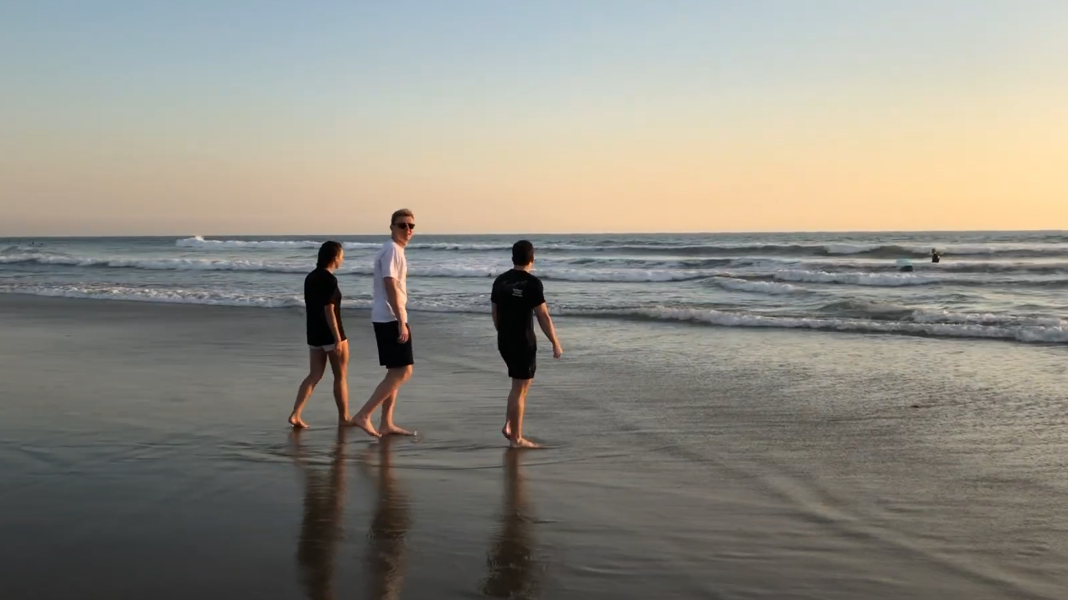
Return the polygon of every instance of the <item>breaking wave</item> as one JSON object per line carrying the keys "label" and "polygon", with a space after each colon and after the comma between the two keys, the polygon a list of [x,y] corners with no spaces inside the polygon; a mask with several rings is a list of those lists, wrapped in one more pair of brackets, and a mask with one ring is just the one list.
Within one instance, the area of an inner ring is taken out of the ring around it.
{"label": "breaking wave", "polygon": [[[939,246],[935,240],[930,246],[892,244],[836,243],[733,243],[721,242],[702,244],[668,243],[633,240],[571,241],[534,241],[539,251],[550,252],[616,252],[626,254],[646,254],[692,256],[850,256],[887,259],[928,257],[932,246],[937,246],[943,257],[1068,257],[1068,242],[952,244]],[[216,240],[196,236],[175,241],[177,247],[199,249],[315,249],[321,245],[322,240]],[[407,247],[416,250],[429,250],[471,252],[508,251],[512,244],[503,242],[442,242],[414,242]],[[375,249],[381,246],[382,241],[342,241],[346,249]]]}
{"label": "breaking wave", "polygon": [[723,327],[801,329],[868,334],[895,334],[931,337],[996,339],[1035,343],[1068,343],[1068,322],[1060,321],[1059,325],[1030,324],[1024,321],[989,324],[968,321],[952,322],[883,321],[855,318],[793,317],[699,309],[667,308],[649,308],[587,314],[595,316],[668,321],[678,321]]}
{"label": "breaking wave", "polygon": [[906,273],[866,273],[793,270],[781,270],[773,273],[770,277],[781,281],[832,284],[841,284],[883,287],[895,287],[939,284],[946,279],[934,276]]}
{"label": "breaking wave", "polygon": [[779,295],[784,294],[792,294],[804,292],[804,290],[793,285],[763,281],[751,281],[729,277],[719,276],[708,278],[707,282],[729,290],[756,293]]}
{"label": "breaking wave", "polygon": [[[820,316],[793,316],[741,311],[689,308],[653,307],[618,309],[562,309],[555,312],[562,315],[613,319],[663,321],[733,328],[761,328],[800,329],[868,334],[895,334],[933,337],[997,339],[1033,343],[1068,343],[1068,321],[1056,317],[981,313],[954,313],[946,311],[918,310],[872,304],[867,307],[854,306],[850,317],[850,307],[828,305]],[[279,294],[271,295],[249,293],[175,289],[155,289],[124,286],[29,285],[0,285],[0,293],[28,294],[41,296],[162,303],[270,308],[302,307],[304,303],[299,296]],[[424,304],[412,302],[412,312],[486,313],[485,304]],[[345,300],[345,308],[368,308],[370,303],[365,297]]]}
{"label": "breaking wave", "polygon": [[[32,254],[0,256],[0,264],[15,264],[22,263],[82,267],[115,268],[170,271],[245,271],[275,273],[301,274],[309,272],[312,266],[304,261],[299,263],[275,261],[184,258],[146,259],[116,258],[102,258]],[[537,274],[543,279],[561,281],[618,283],[633,282],[665,282],[693,280],[709,276],[711,272],[694,270],[658,269],[587,269],[551,268],[538,270]],[[452,278],[485,278],[494,277],[507,270],[508,266],[487,267],[462,265],[421,267],[417,265],[409,268],[409,277]],[[370,265],[344,266],[336,271],[340,275],[352,275],[371,276],[374,272]]]}
{"label": "breaking wave", "polygon": [[[727,268],[682,268],[668,264],[656,265],[638,263],[618,264],[618,268],[605,268],[609,263],[576,264],[549,260],[534,272],[545,280],[600,283],[641,283],[680,282],[716,278],[712,283],[725,289],[773,294],[789,294],[799,291],[791,283],[833,284],[875,287],[928,286],[942,284],[970,286],[1000,286],[1011,285],[1049,287],[1068,286],[1068,274],[1057,270],[1014,274],[1010,271],[975,272],[911,272],[832,271],[797,269],[767,270],[752,262],[740,262]],[[0,254],[0,264],[28,264],[90,268],[133,269],[156,271],[220,271],[306,274],[312,267],[307,260],[260,260],[242,259],[87,257],[58,254],[29,253],[15,254]],[[492,266],[480,265],[476,262],[440,265],[415,263],[409,270],[409,276],[419,278],[492,278],[510,267],[499,262]],[[340,275],[371,276],[374,272],[366,260],[352,259],[336,272]],[[703,261],[695,261],[688,264],[709,265]]]}

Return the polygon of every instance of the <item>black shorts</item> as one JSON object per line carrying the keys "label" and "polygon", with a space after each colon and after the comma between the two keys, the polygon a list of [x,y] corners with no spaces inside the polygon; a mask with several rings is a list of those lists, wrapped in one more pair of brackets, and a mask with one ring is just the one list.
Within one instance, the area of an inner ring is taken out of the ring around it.
{"label": "black shorts", "polygon": [[513,379],[528,380],[534,378],[536,370],[536,359],[537,347],[524,344],[509,344],[498,342],[498,349],[508,369],[508,376]]}
{"label": "black shorts", "polygon": [[398,321],[385,323],[373,322],[379,357],[380,365],[390,368],[400,368],[414,364],[413,351],[410,325],[408,326],[409,338],[404,344],[398,343],[399,331]]}

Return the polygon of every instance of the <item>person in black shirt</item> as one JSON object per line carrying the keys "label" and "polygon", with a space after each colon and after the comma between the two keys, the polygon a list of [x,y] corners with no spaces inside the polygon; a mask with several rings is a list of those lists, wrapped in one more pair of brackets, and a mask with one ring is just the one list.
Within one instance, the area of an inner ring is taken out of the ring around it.
{"label": "person in black shirt", "polygon": [[334,378],[333,393],[339,416],[339,424],[347,425],[349,421],[347,380],[348,346],[342,322],[340,307],[342,297],[333,271],[342,265],[344,252],[342,245],[335,241],[327,241],[320,247],[316,268],[306,276],[304,286],[306,313],[307,344],[309,345],[310,371],[299,387],[293,410],[288,420],[291,426],[298,429],[308,427],[301,417],[302,408],[323,376],[328,360],[331,366]]}
{"label": "person in black shirt", "polygon": [[936,249],[932,249],[931,253],[932,263],[939,263],[940,261],[940,255],[937,251]]}
{"label": "person in black shirt", "polygon": [[512,379],[512,387],[508,398],[506,423],[502,431],[512,447],[538,447],[522,436],[522,425],[525,408],[525,398],[535,374],[537,346],[533,325],[535,315],[542,330],[552,344],[554,358],[559,358],[563,353],[546,305],[542,281],[531,274],[534,258],[533,244],[523,239],[514,244],[512,250],[513,268],[497,277],[493,285],[491,297],[493,322],[498,333],[498,348]]}

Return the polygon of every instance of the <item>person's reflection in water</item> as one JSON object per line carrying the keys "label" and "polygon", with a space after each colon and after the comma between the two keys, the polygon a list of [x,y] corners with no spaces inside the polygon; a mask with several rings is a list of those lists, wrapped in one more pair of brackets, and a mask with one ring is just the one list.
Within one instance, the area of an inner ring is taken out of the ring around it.
{"label": "person's reflection in water", "polygon": [[390,599],[399,598],[404,575],[405,539],[410,525],[409,500],[405,493],[397,486],[392,470],[392,444],[397,443],[397,436],[390,435],[381,437],[377,443],[379,458],[377,481],[377,499],[369,533],[369,546],[366,554],[370,599]]}
{"label": "person's reflection in water", "polygon": [[300,580],[306,591],[308,598],[315,600],[334,598],[333,582],[334,560],[338,542],[342,536],[341,515],[344,501],[345,483],[344,471],[345,443],[348,428],[339,426],[333,456],[327,471],[308,464],[301,445],[302,430],[294,430],[291,435],[295,451],[294,460],[303,472],[305,480],[302,524],[296,557],[300,574]]}
{"label": "person's reflection in water", "polygon": [[481,594],[496,598],[532,598],[537,593],[536,560],[533,554],[534,541],[530,531],[531,517],[520,465],[520,457],[524,450],[509,448],[504,455],[504,502],[499,529],[487,556],[489,572],[482,585]]}

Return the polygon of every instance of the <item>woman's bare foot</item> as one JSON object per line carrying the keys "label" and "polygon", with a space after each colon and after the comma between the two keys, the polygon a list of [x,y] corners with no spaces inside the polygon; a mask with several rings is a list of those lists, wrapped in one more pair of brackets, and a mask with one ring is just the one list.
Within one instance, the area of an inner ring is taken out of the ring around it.
{"label": "woman's bare foot", "polygon": [[358,414],[351,419],[350,424],[361,429],[373,437],[377,438],[381,437],[381,434],[375,430],[368,417]]}
{"label": "woman's bare foot", "polygon": [[380,425],[380,430],[382,435],[393,435],[412,436],[415,434],[412,432],[404,429],[391,424],[384,426]]}
{"label": "woman's bare foot", "polygon": [[308,426],[302,419],[299,414],[294,414],[289,417],[288,421],[291,426],[295,429],[301,429],[308,428]]}
{"label": "woman's bare foot", "polygon": [[511,448],[521,448],[534,449],[542,447],[536,443],[529,440],[525,438],[519,438],[519,439],[511,441]]}

